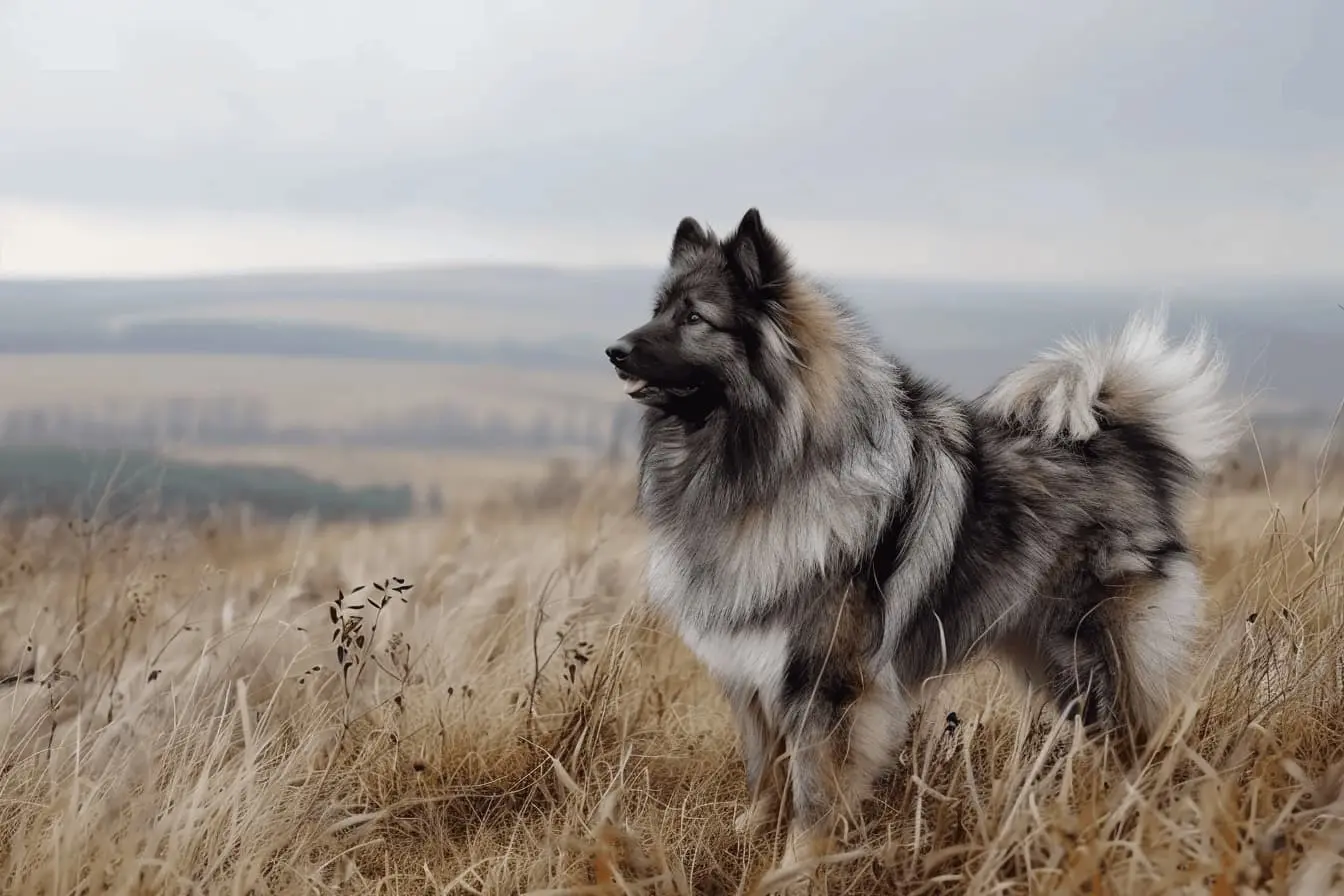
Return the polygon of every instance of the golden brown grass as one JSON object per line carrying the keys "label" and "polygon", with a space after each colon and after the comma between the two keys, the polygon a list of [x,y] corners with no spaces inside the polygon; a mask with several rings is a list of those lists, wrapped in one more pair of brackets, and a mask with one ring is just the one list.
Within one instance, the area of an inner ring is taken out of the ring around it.
{"label": "golden brown grass", "polygon": [[[0,531],[0,675],[15,675],[0,692],[0,893],[745,893],[771,865],[775,842],[738,837],[730,824],[745,795],[724,702],[686,651],[640,610],[641,538],[625,483],[598,478],[564,500],[496,502],[446,520],[383,527],[263,528],[225,521],[191,530],[149,524],[37,522]],[[967,671],[931,700],[862,836],[820,872],[817,893],[1328,893],[1344,882],[1344,572],[1341,494],[1278,482],[1273,490],[1233,490],[1213,497],[1200,524],[1214,632],[1200,682],[1143,768],[1129,775],[989,662]]]}

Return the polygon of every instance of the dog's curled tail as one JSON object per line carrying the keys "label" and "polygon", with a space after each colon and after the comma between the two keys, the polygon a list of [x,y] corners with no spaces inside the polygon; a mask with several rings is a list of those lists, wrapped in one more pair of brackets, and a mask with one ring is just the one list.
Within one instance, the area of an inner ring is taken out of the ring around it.
{"label": "dog's curled tail", "polygon": [[1140,425],[1186,460],[1199,476],[1211,471],[1242,434],[1238,414],[1220,395],[1226,376],[1226,361],[1205,328],[1199,327],[1180,344],[1168,344],[1166,330],[1167,316],[1164,308],[1132,316],[1118,335],[1108,340],[1070,339],[1002,378],[982,399],[982,408],[993,416],[1031,428],[1047,438],[1084,442],[1098,434],[1103,426]]}

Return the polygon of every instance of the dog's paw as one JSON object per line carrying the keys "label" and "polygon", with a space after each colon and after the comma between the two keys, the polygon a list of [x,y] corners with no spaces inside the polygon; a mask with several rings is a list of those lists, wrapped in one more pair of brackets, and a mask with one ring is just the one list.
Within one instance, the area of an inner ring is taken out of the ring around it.
{"label": "dog's paw", "polygon": [[805,896],[813,891],[813,881],[811,877],[805,874],[798,874],[775,871],[761,879],[750,892],[752,896],[800,896]]}
{"label": "dog's paw", "polygon": [[734,830],[739,835],[752,835],[761,833],[774,824],[778,806],[776,801],[768,799],[759,799],[754,801],[742,812],[737,815],[734,821]]}
{"label": "dog's paw", "polygon": [[778,867],[781,870],[796,868],[805,870],[827,853],[824,838],[809,835],[792,829],[786,841]]}
{"label": "dog's paw", "polygon": [[792,830],[786,841],[783,852],[777,864],[761,878],[752,892],[754,896],[758,894],[799,894],[809,892],[817,873],[818,859],[825,855],[825,842]]}

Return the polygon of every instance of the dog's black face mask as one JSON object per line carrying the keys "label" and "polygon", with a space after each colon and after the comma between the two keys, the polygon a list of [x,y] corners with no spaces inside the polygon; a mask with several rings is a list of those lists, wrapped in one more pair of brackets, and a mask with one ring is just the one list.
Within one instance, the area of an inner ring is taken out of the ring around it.
{"label": "dog's black face mask", "polygon": [[731,401],[734,384],[752,376],[751,355],[760,340],[759,318],[784,272],[783,252],[762,226],[759,214],[752,208],[732,236],[720,243],[691,218],[682,219],[674,237],[668,271],[660,288],[652,318],[605,349],[632,399],[686,419],[704,416]]}
{"label": "dog's black face mask", "polygon": [[649,322],[625,335],[607,348],[606,353],[624,384],[626,393],[640,403],[683,415],[711,409],[722,398],[722,384],[716,373],[714,343],[722,338],[712,333],[701,312],[675,306],[681,303],[669,303],[669,307],[660,310]]}

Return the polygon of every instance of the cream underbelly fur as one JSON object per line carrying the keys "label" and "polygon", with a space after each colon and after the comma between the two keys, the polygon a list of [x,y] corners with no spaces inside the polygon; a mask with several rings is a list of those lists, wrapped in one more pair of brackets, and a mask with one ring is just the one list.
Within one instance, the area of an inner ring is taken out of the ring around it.
{"label": "cream underbelly fur", "polygon": [[686,626],[680,633],[687,645],[724,688],[754,690],[765,697],[768,705],[771,696],[779,692],[788,652],[789,634],[780,627],[736,633],[716,632],[703,632]]}

